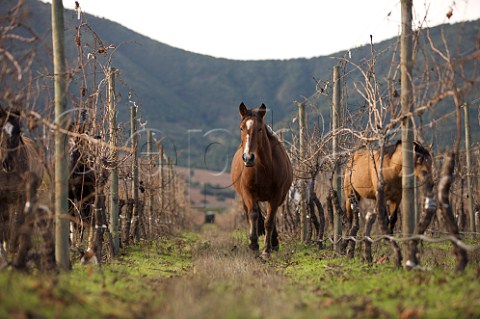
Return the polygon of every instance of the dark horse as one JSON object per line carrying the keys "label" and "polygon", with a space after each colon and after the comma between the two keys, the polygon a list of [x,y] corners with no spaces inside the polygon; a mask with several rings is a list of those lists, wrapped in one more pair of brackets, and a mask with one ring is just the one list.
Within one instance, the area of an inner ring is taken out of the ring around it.
{"label": "dark horse", "polygon": [[[353,153],[347,164],[344,179],[344,189],[346,200],[346,213],[351,222],[353,217],[352,208],[352,196],[359,202],[361,198],[376,199],[376,194],[378,182],[378,175],[380,159],[379,151],[358,150]],[[402,155],[401,140],[384,148],[383,165],[384,191],[385,199],[388,204],[389,212],[389,230],[392,234],[397,218],[398,212],[398,208],[402,198]],[[432,178],[432,158],[430,152],[418,143],[414,143],[414,175],[423,183]]]}
{"label": "dark horse", "polygon": [[[71,215],[75,217],[75,223],[71,223],[71,242],[76,245],[76,239],[83,240],[84,227],[91,224],[93,216],[93,209],[95,198],[99,194],[103,195],[103,187],[108,179],[106,170],[100,169],[95,165],[95,161],[98,154],[95,154],[88,142],[82,137],[70,138],[70,152],[68,188],[69,210]],[[75,238],[75,231],[78,227],[80,230],[79,238]],[[98,140],[100,137],[96,137]]]}
{"label": "dark horse", "polygon": [[[80,224],[80,241],[83,237],[84,223],[90,224],[92,213],[92,206],[94,201],[95,191],[95,175],[93,170],[84,156],[78,142],[71,139],[70,143],[72,148],[70,152],[68,188],[69,209],[71,214],[76,218],[77,224]],[[71,239],[73,244],[75,241],[74,234],[75,232],[73,227],[75,224],[71,223]]]}
{"label": "dark horse", "polygon": [[[248,218],[249,226],[250,248],[255,251],[259,251],[258,238],[259,230],[265,229],[265,242],[263,255],[267,257],[272,250],[278,250],[279,244],[276,231],[275,218],[277,208],[282,204],[291,185],[293,177],[292,168],[289,158],[282,144],[268,127],[264,124],[263,119],[266,112],[266,107],[263,103],[257,110],[248,109],[242,102],[239,107],[241,118],[240,126],[242,142],[233,158],[231,171],[233,186],[242,199],[244,209]],[[259,201],[268,201],[265,222],[261,224],[263,219],[259,207]]]}
{"label": "dark horse", "polygon": [[18,242],[20,234],[20,228],[24,220],[24,210],[29,203],[26,203],[27,199],[27,187],[35,192],[39,187],[43,178],[44,170],[43,162],[34,142],[29,138],[21,135],[20,112],[4,110],[0,105],[0,219],[0,253],[5,254],[3,243],[7,243],[7,250],[9,254],[14,254],[18,247]]}

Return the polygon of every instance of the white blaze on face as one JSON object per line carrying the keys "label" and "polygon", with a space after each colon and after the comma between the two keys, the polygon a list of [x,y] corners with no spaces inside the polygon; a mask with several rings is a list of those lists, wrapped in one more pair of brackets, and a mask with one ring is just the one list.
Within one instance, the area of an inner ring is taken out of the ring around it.
{"label": "white blaze on face", "polygon": [[[250,147],[250,135],[251,134],[247,133],[245,146],[244,149],[244,154],[246,154],[248,155],[250,151],[249,149]],[[252,120],[247,120],[246,123],[246,128],[248,132],[253,125],[254,121]]]}
{"label": "white blaze on face", "polygon": [[4,127],[5,132],[10,136],[12,136],[14,126],[9,122],[7,122]]}
{"label": "white blaze on face", "polygon": [[254,121],[250,119],[251,120],[247,120],[246,125],[247,131],[248,129],[249,131],[252,126],[254,122]]}
{"label": "white blaze on face", "polygon": [[250,136],[251,135],[247,134],[246,139],[246,141],[244,149],[244,154],[248,155],[249,154],[250,140]]}

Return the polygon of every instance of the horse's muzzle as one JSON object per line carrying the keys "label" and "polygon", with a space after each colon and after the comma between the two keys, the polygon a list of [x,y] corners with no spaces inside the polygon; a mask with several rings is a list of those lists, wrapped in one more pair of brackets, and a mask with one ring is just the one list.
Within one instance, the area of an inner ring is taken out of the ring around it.
{"label": "horse's muzzle", "polygon": [[254,166],[255,155],[253,154],[243,154],[242,157],[245,167],[250,167]]}

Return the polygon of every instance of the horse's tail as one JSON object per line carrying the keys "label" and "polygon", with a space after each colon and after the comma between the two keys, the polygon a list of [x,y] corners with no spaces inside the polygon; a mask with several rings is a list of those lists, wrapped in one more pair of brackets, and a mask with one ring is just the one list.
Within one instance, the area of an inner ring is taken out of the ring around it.
{"label": "horse's tail", "polygon": [[259,215],[257,229],[258,229],[257,232],[258,236],[265,235],[265,228],[264,223],[265,219],[264,214],[259,204]]}

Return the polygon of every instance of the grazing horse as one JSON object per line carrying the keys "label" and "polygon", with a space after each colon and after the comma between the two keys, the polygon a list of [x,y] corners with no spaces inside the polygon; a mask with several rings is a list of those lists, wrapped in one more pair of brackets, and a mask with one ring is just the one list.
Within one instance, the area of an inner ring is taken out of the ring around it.
{"label": "grazing horse", "polygon": [[[278,250],[279,244],[276,231],[275,218],[277,209],[283,202],[292,183],[293,175],[290,159],[281,143],[269,128],[264,124],[263,119],[266,112],[266,107],[263,103],[258,109],[248,109],[242,102],[239,107],[241,118],[240,126],[241,134],[241,143],[232,160],[231,175],[233,186],[242,199],[243,205],[249,224],[250,248],[255,251],[259,251],[258,236],[264,228],[265,236],[263,255],[267,258],[272,250]],[[268,201],[266,216],[263,224],[263,218],[259,208],[259,201]]]}
{"label": "grazing horse", "polygon": [[[352,197],[359,202],[361,198],[376,199],[376,194],[378,182],[378,175],[380,159],[379,151],[358,150],[353,153],[347,164],[344,179],[344,189],[346,201],[346,213],[351,222],[353,217],[352,206]],[[384,191],[385,199],[388,204],[389,212],[389,230],[392,234],[397,218],[398,208],[402,198],[402,153],[401,140],[384,148],[383,165]],[[418,143],[414,143],[414,174],[423,184],[427,181],[431,181],[432,159],[430,152]]]}
{"label": "grazing horse", "polygon": [[18,240],[20,233],[20,227],[24,221],[24,209],[27,204],[26,201],[27,187],[36,192],[41,183],[44,172],[44,167],[39,153],[34,142],[29,138],[21,135],[20,112],[5,110],[0,105],[0,214],[0,255],[5,253],[4,248],[4,243],[8,244],[7,249],[9,254],[14,254],[18,247]]}
{"label": "grazing horse", "polygon": [[69,167],[68,192],[69,206],[70,214],[74,217],[76,222],[70,224],[71,238],[72,244],[77,244],[75,236],[77,227],[80,229],[79,240],[82,241],[85,228],[85,224],[91,224],[93,216],[93,207],[96,195],[103,194],[103,187],[107,180],[107,171],[103,169],[96,170],[95,160],[98,155],[93,153],[90,146],[83,138],[70,138],[70,150],[69,154],[70,158]]}

